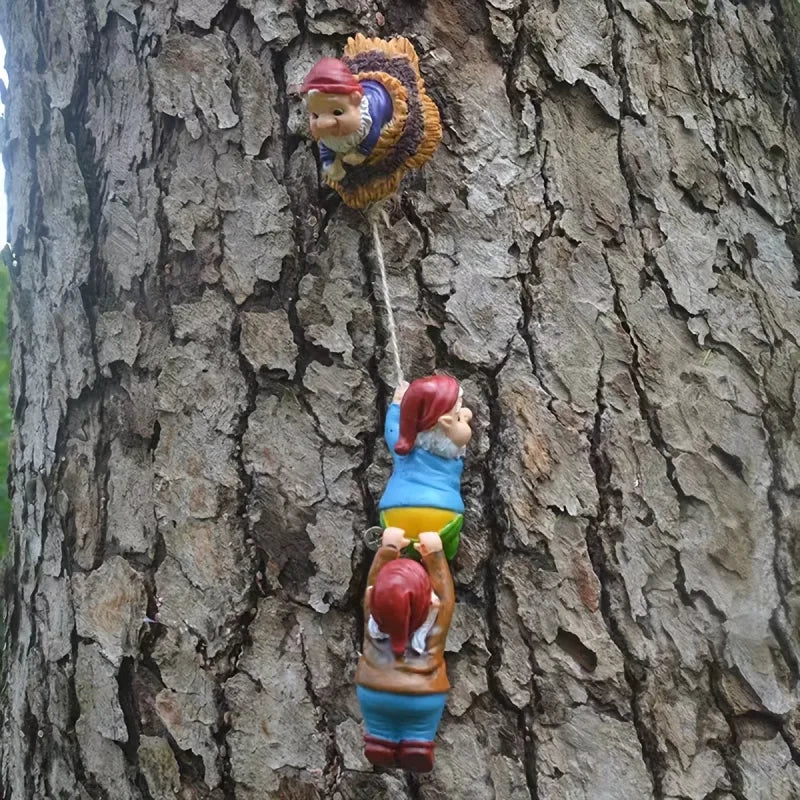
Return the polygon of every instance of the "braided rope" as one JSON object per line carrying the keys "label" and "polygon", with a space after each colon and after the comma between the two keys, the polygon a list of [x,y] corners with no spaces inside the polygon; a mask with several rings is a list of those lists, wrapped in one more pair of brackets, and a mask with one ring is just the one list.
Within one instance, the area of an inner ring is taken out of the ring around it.
{"label": "braided rope", "polygon": [[389,221],[385,210],[375,205],[368,213],[377,263],[379,271],[382,299],[386,315],[386,326],[388,334],[388,342],[393,358],[396,376],[395,386],[400,385],[404,378],[401,361],[398,334],[389,289],[383,247],[378,222],[382,218],[384,223],[389,228]]}

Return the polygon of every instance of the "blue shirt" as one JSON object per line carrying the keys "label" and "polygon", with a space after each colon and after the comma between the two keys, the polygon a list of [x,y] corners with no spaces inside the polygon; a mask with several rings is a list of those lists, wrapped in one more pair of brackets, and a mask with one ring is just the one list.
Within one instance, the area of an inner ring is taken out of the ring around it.
{"label": "blue shirt", "polygon": [[414,447],[409,454],[404,456],[396,453],[394,448],[399,436],[400,404],[392,404],[387,413],[385,425],[385,439],[394,460],[393,471],[379,504],[379,510],[402,507],[429,507],[464,513],[464,504],[461,496],[460,485],[464,462],[463,458],[445,458],[431,453],[419,447]]}
{"label": "blue shirt", "polygon": [[[383,85],[376,81],[366,80],[360,82],[368,102],[372,124],[367,134],[356,149],[363,155],[367,156],[372,152],[380,137],[382,129],[393,117],[393,105],[391,97]],[[335,161],[336,153],[326,146],[321,140],[318,144],[322,165],[327,167]]]}

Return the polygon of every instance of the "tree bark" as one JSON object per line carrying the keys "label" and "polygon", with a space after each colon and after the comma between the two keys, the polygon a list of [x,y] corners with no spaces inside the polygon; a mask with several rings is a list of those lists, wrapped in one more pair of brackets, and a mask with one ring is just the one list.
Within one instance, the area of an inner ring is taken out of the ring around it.
{"label": "tree bark", "polygon": [[[5,800],[321,799],[604,800],[790,800],[800,784],[800,549],[800,23],[797,3],[663,0],[439,0],[398,3],[361,0],[93,0],[5,0],[0,21],[11,78],[4,132],[12,242],[18,258],[10,322],[13,345],[13,516],[5,595],[0,795]],[[393,380],[367,222],[321,186],[300,100],[292,91],[316,57],[340,52],[346,33],[411,36],[445,124],[444,146],[391,204],[384,240],[406,371],[411,378],[442,368],[461,379],[477,425],[464,482],[468,518],[455,570],[458,601],[447,657],[452,684],[432,775],[373,772],[361,754],[359,713],[351,683],[363,628],[358,606],[370,555],[362,541],[390,466],[380,431]]]}

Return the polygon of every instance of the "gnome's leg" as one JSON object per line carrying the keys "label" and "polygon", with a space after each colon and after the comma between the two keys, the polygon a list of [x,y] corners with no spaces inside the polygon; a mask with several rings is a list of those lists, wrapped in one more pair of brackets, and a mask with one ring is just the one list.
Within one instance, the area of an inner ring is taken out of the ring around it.
{"label": "gnome's leg", "polygon": [[398,719],[400,737],[401,741],[432,741],[436,735],[446,702],[446,693],[423,695],[411,695],[405,696],[401,715]]}
{"label": "gnome's leg", "polygon": [[368,761],[376,766],[387,767],[393,767],[397,765],[397,755],[398,743],[377,737],[370,734],[364,734],[364,754]]}
{"label": "gnome's leg", "polygon": [[397,752],[397,761],[401,768],[417,772],[429,772],[434,766],[434,741],[446,701],[446,693],[412,696],[407,697],[406,711],[402,721],[400,746]]}
{"label": "gnome's leg", "polygon": [[357,695],[364,719],[366,731],[364,738],[364,755],[373,765],[388,767],[396,766],[396,755],[399,739],[396,723],[394,696],[388,693],[357,686]]}
{"label": "gnome's leg", "polygon": [[435,759],[434,749],[435,745],[433,741],[405,741],[401,743],[397,752],[397,765],[402,769],[420,773],[430,772],[433,768]]}

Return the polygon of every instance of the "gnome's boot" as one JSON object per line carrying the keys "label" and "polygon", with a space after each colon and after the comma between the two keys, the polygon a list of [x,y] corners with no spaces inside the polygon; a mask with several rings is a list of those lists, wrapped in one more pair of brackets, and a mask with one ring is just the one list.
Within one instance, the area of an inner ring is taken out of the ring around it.
{"label": "gnome's boot", "polygon": [[403,769],[421,773],[432,771],[434,763],[434,741],[413,741],[407,740],[401,742],[397,754],[397,763]]}
{"label": "gnome's boot", "polygon": [[368,734],[364,734],[364,753],[366,758],[375,766],[388,767],[393,767],[397,766],[396,758],[398,745],[397,743]]}

